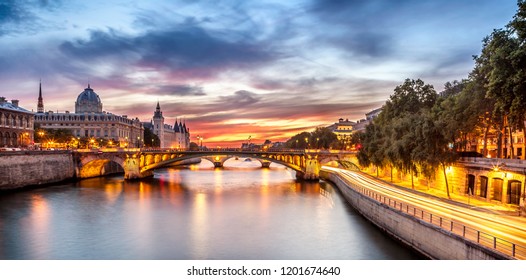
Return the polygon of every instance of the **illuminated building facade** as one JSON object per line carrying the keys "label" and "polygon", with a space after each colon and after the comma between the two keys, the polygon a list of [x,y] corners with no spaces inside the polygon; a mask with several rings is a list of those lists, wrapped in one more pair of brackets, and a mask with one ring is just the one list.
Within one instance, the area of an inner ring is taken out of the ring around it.
{"label": "illuminated building facade", "polygon": [[160,141],[160,147],[163,148],[184,149],[188,149],[190,145],[190,135],[189,128],[187,128],[185,123],[176,120],[174,126],[165,123],[165,119],[160,108],[160,105],[158,101],[152,120],[149,122],[143,123],[143,126],[150,129],[154,134],[158,136]]}
{"label": "illuminated building facade", "polygon": [[5,97],[0,97],[0,147],[27,147],[33,145],[34,129],[34,120],[35,118],[34,113],[23,108],[19,107],[19,100],[12,100],[8,102]]}
{"label": "illuminated building facade", "polygon": [[125,115],[119,116],[102,110],[102,103],[100,97],[89,85],[79,94],[75,104],[75,113],[67,111],[60,113],[51,111],[45,112],[43,106],[42,93],[40,88],[37,112],[35,119],[35,123],[40,125],[41,128],[48,129],[66,129],[71,131],[73,136],[79,138],[91,138],[112,140],[113,145],[121,147],[142,147],[144,143],[144,129],[138,118],[130,119]]}

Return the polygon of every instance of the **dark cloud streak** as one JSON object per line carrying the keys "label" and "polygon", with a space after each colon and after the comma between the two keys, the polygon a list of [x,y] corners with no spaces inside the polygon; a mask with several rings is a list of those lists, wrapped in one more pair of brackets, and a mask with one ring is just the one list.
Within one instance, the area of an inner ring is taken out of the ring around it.
{"label": "dark cloud streak", "polygon": [[94,60],[111,59],[122,67],[130,67],[163,69],[175,73],[190,73],[189,76],[204,77],[210,77],[223,70],[230,69],[240,69],[258,66],[279,59],[279,54],[267,48],[264,42],[257,42],[249,40],[241,41],[231,41],[212,34],[201,27],[184,25],[185,26],[174,26],[170,29],[151,31],[141,35],[133,36],[119,33],[111,29],[105,32],[100,30],[92,31],[89,40],[68,41],[61,44],[59,48],[69,59],[90,62]]}

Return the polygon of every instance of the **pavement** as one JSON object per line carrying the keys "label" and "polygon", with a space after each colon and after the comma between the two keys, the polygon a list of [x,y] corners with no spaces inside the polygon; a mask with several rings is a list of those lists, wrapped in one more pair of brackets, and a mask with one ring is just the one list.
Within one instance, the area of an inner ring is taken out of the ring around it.
{"label": "pavement", "polygon": [[517,206],[498,204],[480,200],[477,197],[462,195],[450,192],[450,199],[447,198],[447,192],[427,187],[423,185],[419,185],[415,183],[415,188],[413,189],[410,182],[403,181],[394,183],[390,183],[390,177],[376,177],[376,173],[365,173],[372,177],[380,180],[396,187],[402,188],[406,190],[415,191],[424,195],[428,195],[457,205],[461,204],[472,209],[475,209],[488,212],[499,215],[503,215],[511,217],[516,217],[515,220],[524,220],[526,223],[526,217],[522,214]]}

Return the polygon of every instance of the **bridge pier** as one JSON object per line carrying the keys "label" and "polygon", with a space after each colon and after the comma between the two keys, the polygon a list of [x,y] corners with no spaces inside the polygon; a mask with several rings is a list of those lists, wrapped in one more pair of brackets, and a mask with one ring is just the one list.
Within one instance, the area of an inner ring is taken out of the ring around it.
{"label": "bridge pier", "polygon": [[233,157],[232,155],[225,156],[223,155],[218,155],[214,156],[205,156],[201,158],[211,161],[214,165],[215,168],[222,168],[225,161]]}
{"label": "bridge pier", "polygon": [[295,176],[299,179],[304,180],[319,180],[320,174],[321,165],[317,158],[310,158],[306,160],[306,164],[305,171],[303,172],[297,171]]}
{"label": "bridge pier", "polygon": [[134,156],[133,157],[129,157],[124,160],[124,165],[123,163],[124,171],[124,179],[128,180],[139,179],[153,176],[153,170],[150,170],[143,172],[140,171],[140,163],[139,159]]}
{"label": "bridge pier", "polygon": [[271,163],[271,161],[262,159],[256,159],[261,163],[263,169],[264,168],[269,168]]}

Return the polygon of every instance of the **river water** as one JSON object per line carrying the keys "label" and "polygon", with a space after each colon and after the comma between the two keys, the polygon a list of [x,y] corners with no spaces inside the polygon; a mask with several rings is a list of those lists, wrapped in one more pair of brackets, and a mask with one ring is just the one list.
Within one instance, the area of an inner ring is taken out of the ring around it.
{"label": "river water", "polygon": [[294,172],[280,165],[272,164],[270,169],[261,169],[259,161],[231,160],[225,163],[225,169],[216,169],[207,161],[185,168],[156,169],[155,177],[140,181],[123,181],[122,175],[91,179],[21,192],[0,195],[0,259],[50,259],[54,260],[77,259],[140,259],[243,260],[266,259],[270,260],[333,259],[353,260],[398,259],[415,259],[419,257],[378,230],[350,207],[331,184],[324,182],[296,182]]}

